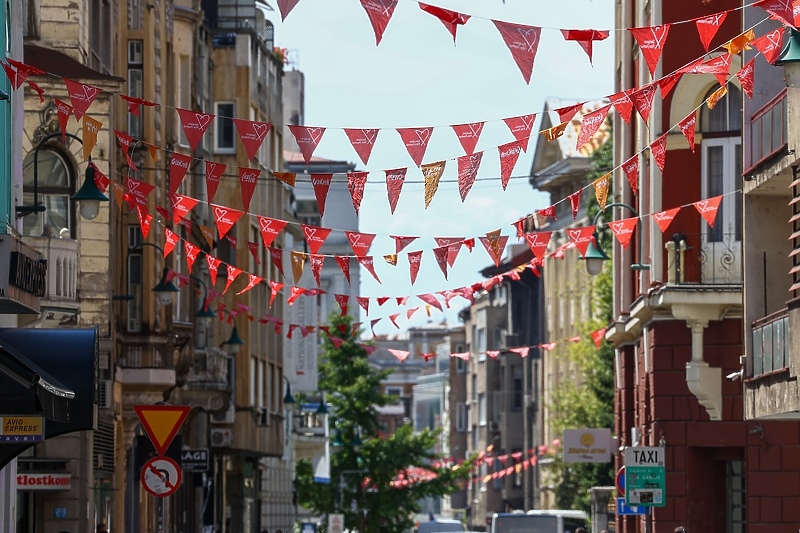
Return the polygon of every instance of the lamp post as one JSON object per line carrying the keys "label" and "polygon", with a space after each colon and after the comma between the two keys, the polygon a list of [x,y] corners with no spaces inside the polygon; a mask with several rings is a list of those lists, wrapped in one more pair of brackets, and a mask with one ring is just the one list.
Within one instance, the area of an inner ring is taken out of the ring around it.
{"label": "lamp post", "polygon": [[229,346],[229,350],[232,355],[236,355],[239,353],[241,346],[245,344],[245,342],[240,336],[235,322],[230,336],[228,340],[222,343]]}
{"label": "lamp post", "polygon": [[[173,302],[174,296],[179,290],[168,277],[169,271],[168,267],[164,267],[162,271],[162,275],[157,284],[151,290],[156,293],[158,302],[163,305],[167,305]],[[164,249],[154,243],[144,242],[128,249],[128,259],[133,251],[139,251],[148,246],[152,247],[163,253]],[[134,295],[128,294],[112,295],[112,300],[134,300]],[[126,279],[127,285],[130,285],[130,270],[129,265],[126,271]]]}
{"label": "lamp post", "polygon": [[[634,208],[627,204],[621,203],[611,203],[606,205],[604,209],[598,212],[594,219],[595,230],[592,240],[589,244],[582,258],[586,263],[587,272],[592,276],[598,275],[602,270],[604,262],[610,259],[599,244],[598,225],[599,220],[606,210],[613,207],[618,207],[630,210],[634,217],[639,217],[638,213]],[[640,258],[638,262],[631,265],[631,269],[641,271],[650,269],[650,265],[641,263],[641,232],[637,228],[637,253]]]}
{"label": "lamp post", "polygon": [[[98,216],[100,207],[100,202],[106,202],[110,200],[100,191],[95,182],[95,168],[90,155],[86,169],[84,182],[81,187],[70,199],[80,203],[80,213],[82,217],[88,220],[92,220]],[[36,160],[33,165],[36,167]]]}

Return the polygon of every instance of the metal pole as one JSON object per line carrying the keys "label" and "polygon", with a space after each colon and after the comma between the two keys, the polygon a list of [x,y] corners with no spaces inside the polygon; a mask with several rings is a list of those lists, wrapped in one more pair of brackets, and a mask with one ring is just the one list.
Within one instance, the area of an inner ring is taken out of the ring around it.
{"label": "metal pole", "polygon": [[646,508],[645,506],[645,533],[652,533],[651,512],[651,507],[647,506]]}

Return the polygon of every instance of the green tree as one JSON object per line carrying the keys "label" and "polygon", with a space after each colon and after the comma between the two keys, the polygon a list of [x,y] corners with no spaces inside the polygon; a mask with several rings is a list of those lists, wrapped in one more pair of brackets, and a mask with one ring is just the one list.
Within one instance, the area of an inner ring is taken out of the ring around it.
{"label": "green tree", "polygon": [[[345,443],[331,452],[331,483],[314,483],[311,463],[306,460],[298,462],[296,476],[299,503],[319,516],[337,512],[345,514],[345,528],[363,533],[404,533],[412,528],[415,515],[421,511],[419,500],[429,496],[442,496],[453,492],[468,479],[472,461],[456,466],[440,464],[441,457],[434,454],[438,431],[423,431],[416,434],[410,425],[401,426],[393,435],[383,435],[379,426],[377,408],[393,403],[398,398],[380,394],[380,383],[391,371],[378,371],[369,364],[367,351],[357,345],[358,339],[349,316],[332,315],[330,319],[330,335],[344,341],[338,349],[329,339],[325,340],[320,365],[320,387],[331,407],[331,432],[335,441]],[[361,446],[353,447],[360,440]]]}
{"label": "green tree", "polygon": [[[613,312],[613,281],[611,261],[606,261],[602,272],[592,280],[590,299],[592,319],[580,325],[581,341],[571,346],[568,355],[581,376],[581,385],[568,380],[563,381],[550,398],[551,422],[556,433],[561,434],[565,428],[608,428],[614,430],[614,353],[611,346],[604,342],[597,348],[589,335],[611,323]],[[559,478],[554,490],[557,507],[565,509],[582,509],[589,512],[591,507],[589,488],[596,486],[610,486],[614,484],[614,474],[613,463],[565,463],[559,453],[553,457],[552,469]],[[592,170],[587,176],[589,184],[613,169],[613,147],[610,141],[605,143],[592,154]],[[612,251],[610,232],[600,231],[599,244],[610,258]],[[601,209],[593,197],[589,202],[587,211],[591,221]]]}

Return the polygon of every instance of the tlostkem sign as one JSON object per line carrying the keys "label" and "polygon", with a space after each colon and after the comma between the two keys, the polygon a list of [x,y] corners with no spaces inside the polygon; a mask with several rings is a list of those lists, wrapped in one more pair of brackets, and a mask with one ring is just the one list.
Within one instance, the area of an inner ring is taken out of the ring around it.
{"label": "tlostkem sign", "polygon": [[625,501],[626,505],[649,506],[665,506],[665,480],[666,476],[665,461],[665,451],[663,447],[628,447],[625,451]]}
{"label": "tlostkem sign", "polygon": [[145,431],[152,443],[156,451],[160,455],[165,455],[168,448],[187,416],[190,409],[190,406],[148,405],[135,405],[134,409]]}
{"label": "tlostkem sign", "polygon": [[4,415],[0,417],[0,443],[21,443],[40,442],[44,440],[44,419],[40,416],[22,416]]}

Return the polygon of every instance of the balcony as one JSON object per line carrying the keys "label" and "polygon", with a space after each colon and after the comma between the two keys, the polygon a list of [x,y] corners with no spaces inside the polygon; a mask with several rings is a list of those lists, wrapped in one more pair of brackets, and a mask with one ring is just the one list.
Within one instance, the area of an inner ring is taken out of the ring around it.
{"label": "balcony", "polygon": [[45,237],[41,236],[24,236],[22,239],[24,243],[40,252],[47,263],[47,278],[45,295],[40,300],[42,327],[63,327],[77,324],[79,305],[77,295],[78,273],[78,241],[70,239]]}
{"label": "balcony", "polygon": [[693,234],[676,234],[671,241],[666,243],[668,284],[673,285],[727,285],[742,286],[742,248],[740,238],[735,232],[724,233],[716,229],[705,232]]}
{"label": "balcony", "polygon": [[783,151],[787,146],[787,91],[785,89],[764,106],[753,114],[750,123],[750,141],[747,154],[750,164],[745,174],[750,174],[762,167],[775,156]]}
{"label": "balcony", "polygon": [[166,390],[176,385],[176,370],[173,360],[173,348],[166,343],[127,342],[121,345],[116,372],[116,380],[120,382],[125,389],[132,390],[140,389],[154,392]]}
{"label": "balcony", "polygon": [[779,373],[787,370],[789,361],[789,326],[788,309],[784,309],[752,323],[752,378],[756,378],[773,373]]}

